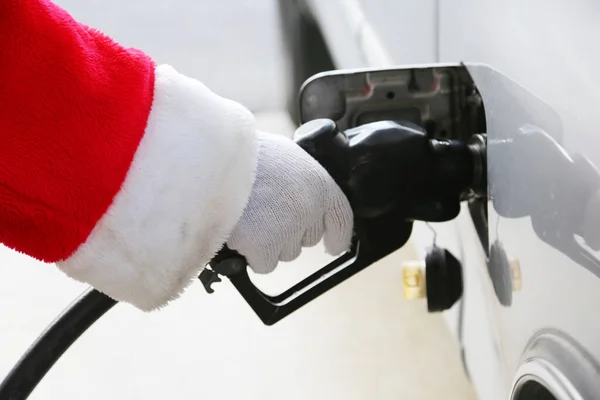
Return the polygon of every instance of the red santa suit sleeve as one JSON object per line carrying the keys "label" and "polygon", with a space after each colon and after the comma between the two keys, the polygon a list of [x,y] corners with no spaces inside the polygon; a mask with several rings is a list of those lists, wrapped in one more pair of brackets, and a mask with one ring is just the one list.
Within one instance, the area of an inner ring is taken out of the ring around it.
{"label": "red santa suit sleeve", "polygon": [[253,115],[241,105],[218,96],[198,81],[182,75],[169,65],[156,65],[150,57],[138,50],[123,47],[100,32],[75,21],[69,14],[48,0],[5,0],[0,3],[0,242],[13,249],[57,266],[70,277],[89,284],[117,300],[130,303],[143,310],[156,309],[177,298],[224,243],[240,217],[251,191],[256,166],[257,148]]}

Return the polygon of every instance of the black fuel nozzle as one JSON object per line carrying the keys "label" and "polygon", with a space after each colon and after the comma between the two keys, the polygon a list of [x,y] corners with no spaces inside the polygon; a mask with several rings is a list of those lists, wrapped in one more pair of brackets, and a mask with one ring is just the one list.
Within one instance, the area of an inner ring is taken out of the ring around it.
{"label": "black fuel nozzle", "polygon": [[473,143],[429,138],[423,129],[413,124],[388,121],[373,122],[341,132],[333,120],[317,119],[303,125],[296,131],[295,141],[325,168],[345,193],[354,211],[355,219],[352,247],[349,251],[281,294],[275,296],[267,295],[255,286],[250,280],[243,257],[225,247],[210,264],[210,270],[204,272],[200,278],[210,293],[212,283],[218,281],[218,275],[227,276],[234,286],[265,324],[272,325],[365,268],[403,246],[410,237],[414,220],[438,222],[451,220],[458,215],[462,198],[468,192],[477,192],[485,182],[485,138],[481,137]]}
{"label": "black fuel nozzle", "polygon": [[478,192],[485,179],[483,142],[468,143],[457,140],[441,140],[429,138],[422,127],[406,122],[380,121],[367,124],[342,132],[338,130],[334,121],[327,119],[318,119],[306,123],[297,130],[295,137],[298,144],[324,166],[348,197],[358,218],[374,218],[396,209],[403,213],[406,219],[439,222],[450,220],[458,215],[461,198],[468,191]]}

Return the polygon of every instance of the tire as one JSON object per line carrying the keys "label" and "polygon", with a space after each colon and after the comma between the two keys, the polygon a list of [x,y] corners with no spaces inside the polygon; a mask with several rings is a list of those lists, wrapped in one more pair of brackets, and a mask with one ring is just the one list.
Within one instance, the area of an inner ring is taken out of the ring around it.
{"label": "tire", "polygon": [[312,17],[303,0],[278,0],[279,20],[283,37],[283,43],[286,54],[288,75],[288,84],[285,107],[296,126],[300,125],[298,102],[298,92],[304,82],[309,78],[317,73],[334,69],[333,61],[318,25]]}

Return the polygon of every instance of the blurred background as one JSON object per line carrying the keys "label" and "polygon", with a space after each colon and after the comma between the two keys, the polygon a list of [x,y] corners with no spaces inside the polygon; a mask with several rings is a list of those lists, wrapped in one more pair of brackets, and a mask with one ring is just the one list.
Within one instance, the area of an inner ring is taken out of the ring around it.
{"label": "blurred background", "polygon": [[[118,305],[87,332],[54,367],[30,398],[37,399],[226,399],[439,399],[473,399],[474,395],[462,367],[457,346],[441,316],[427,313],[425,301],[403,301],[400,263],[417,256],[409,245],[318,299],[274,327],[265,327],[227,282],[215,285],[216,293],[208,296],[199,283],[188,290],[183,298],[164,310],[146,315],[126,305]],[[281,25],[277,0],[190,1],[186,0],[56,0],[77,19],[103,31],[125,45],[143,49],[160,63],[169,63],[182,72],[200,80],[221,95],[239,101],[256,113],[261,129],[290,136],[295,128],[288,112],[295,90]],[[86,287],[63,276],[54,266],[45,265],[0,247],[0,377],[4,376],[45,327]],[[320,246],[306,251],[297,262],[284,265],[271,277],[260,279],[263,283],[282,287],[328,262]]]}

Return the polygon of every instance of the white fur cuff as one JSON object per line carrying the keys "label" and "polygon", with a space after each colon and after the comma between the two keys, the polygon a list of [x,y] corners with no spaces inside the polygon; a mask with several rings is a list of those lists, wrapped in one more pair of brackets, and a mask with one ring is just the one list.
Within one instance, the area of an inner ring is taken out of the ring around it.
{"label": "white fur cuff", "polygon": [[178,73],[172,67],[163,65],[157,68],[154,99],[146,131],[123,186],[108,211],[99,222],[86,242],[68,259],[57,264],[71,278],[87,283],[117,300],[130,303],[144,311],[162,307],[181,294],[225,242],[241,215],[251,191],[256,167],[257,149],[254,119],[250,112],[237,103],[219,97],[199,82]]}

